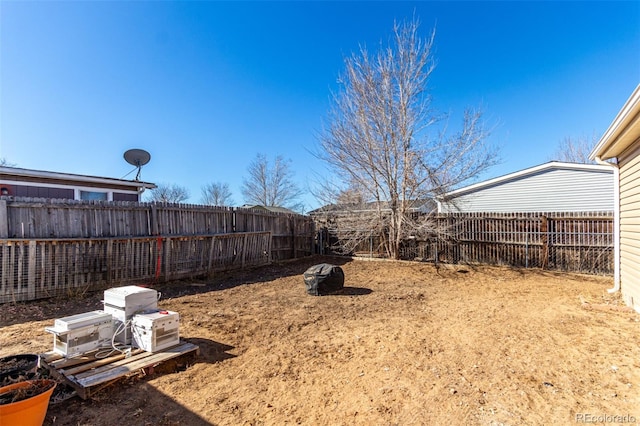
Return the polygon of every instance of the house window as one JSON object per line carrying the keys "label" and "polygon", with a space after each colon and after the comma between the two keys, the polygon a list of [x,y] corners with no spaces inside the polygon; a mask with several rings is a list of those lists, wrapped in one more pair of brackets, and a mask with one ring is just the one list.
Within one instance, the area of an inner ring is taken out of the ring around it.
{"label": "house window", "polygon": [[108,194],[107,192],[103,192],[83,191],[81,189],[80,194],[80,199],[83,200],[98,200],[107,201],[108,199]]}
{"label": "house window", "polygon": [[114,192],[113,195],[113,201],[124,201],[137,202],[139,201],[138,194],[120,193]]}

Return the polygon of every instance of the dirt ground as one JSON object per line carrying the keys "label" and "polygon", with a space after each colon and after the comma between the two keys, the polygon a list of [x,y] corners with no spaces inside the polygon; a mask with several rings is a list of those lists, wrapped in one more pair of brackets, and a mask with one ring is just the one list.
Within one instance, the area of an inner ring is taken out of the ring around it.
{"label": "dirt ground", "polygon": [[[323,258],[310,259],[217,276],[209,280],[176,283],[157,287],[163,294],[159,307],[179,312],[181,338],[200,345],[200,354],[195,363],[177,372],[160,372],[112,384],[87,401],[76,398],[50,405],[44,425],[257,425],[394,425],[450,424],[513,425],[640,422],[640,316],[622,306],[618,295],[608,295],[612,278],[493,267],[452,266],[436,269],[432,264]],[[101,308],[101,293],[63,302],[57,300],[0,306],[0,356],[22,353],[41,353],[51,350],[52,336],[43,330],[57,318]],[[302,275],[309,266],[325,262],[341,265],[345,273],[345,289],[340,294],[318,297],[306,295]]]}

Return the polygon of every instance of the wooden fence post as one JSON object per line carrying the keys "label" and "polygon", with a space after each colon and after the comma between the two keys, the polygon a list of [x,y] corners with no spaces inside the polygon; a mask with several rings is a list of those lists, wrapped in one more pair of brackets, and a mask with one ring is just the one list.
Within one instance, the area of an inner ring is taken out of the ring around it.
{"label": "wooden fence post", "polygon": [[164,281],[169,281],[171,274],[171,270],[170,272],[171,266],[171,249],[172,239],[167,237],[164,242],[164,254],[165,272]]}
{"label": "wooden fence post", "polygon": [[296,259],[296,232],[295,225],[296,225],[294,220],[293,217],[290,217],[289,220],[291,228],[291,242],[292,246],[291,247],[291,251],[292,259]]}
{"label": "wooden fence post", "polygon": [[209,256],[207,272],[209,278],[213,277],[213,265],[215,252],[216,240],[216,236],[211,236],[210,238],[209,236],[210,242]]}
{"label": "wooden fence post", "polygon": [[548,236],[548,218],[544,214],[541,218],[541,223],[540,227],[542,247],[542,251],[541,268],[545,270],[548,266],[549,255]]}
{"label": "wooden fence post", "polygon": [[525,223],[525,268],[529,268],[529,223],[527,220]]}
{"label": "wooden fence post", "polygon": [[451,230],[455,229],[453,232],[453,236],[452,240],[453,244],[451,244],[451,257],[450,261],[455,264],[458,264],[460,260],[460,251],[459,234],[459,230],[460,218],[456,217],[449,217],[448,221],[448,225]]}
{"label": "wooden fence post", "polygon": [[271,232],[268,233],[267,244],[267,249],[268,259],[268,263],[271,263],[272,261],[272,237],[273,233]]}
{"label": "wooden fence post", "polygon": [[232,208],[232,215],[231,222],[232,220],[231,227],[231,232],[236,232],[237,228],[237,208],[233,207],[235,208]]}
{"label": "wooden fence post", "polygon": [[162,237],[157,237],[156,244],[156,255],[155,274],[155,278],[156,282],[158,282],[161,276],[162,268],[162,252],[163,248]]}
{"label": "wooden fence post", "polygon": [[243,236],[242,240],[241,257],[241,267],[244,268],[245,266],[247,247],[247,241],[248,235],[246,232]]}
{"label": "wooden fence post", "polygon": [[9,286],[8,283],[10,282],[8,278],[10,268],[9,267],[9,252],[10,248],[7,244],[3,244],[0,248],[0,252],[2,255],[2,261],[0,264],[0,297],[4,296],[4,295],[9,293],[8,290]]}
{"label": "wooden fence post", "polygon": [[28,246],[28,273],[27,277],[28,285],[28,300],[34,300],[36,297],[36,282],[37,260],[37,241],[33,240],[30,240]]}
{"label": "wooden fence post", "polygon": [[150,218],[151,222],[149,231],[150,235],[155,236],[159,235],[159,231],[158,214],[157,208],[155,204],[153,204],[152,206],[151,204]]}
{"label": "wooden fence post", "polygon": [[112,273],[113,259],[113,241],[114,240],[110,239],[107,241],[106,254],[106,260],[105,258],[106,264],[107,274],[106,283],[111,286],[113,271]]}
{"label": "wooden fence post", "polygon": [[4,239],[8,238],[8,223],[7,204],[6,200],[0,200],[0,239]]}

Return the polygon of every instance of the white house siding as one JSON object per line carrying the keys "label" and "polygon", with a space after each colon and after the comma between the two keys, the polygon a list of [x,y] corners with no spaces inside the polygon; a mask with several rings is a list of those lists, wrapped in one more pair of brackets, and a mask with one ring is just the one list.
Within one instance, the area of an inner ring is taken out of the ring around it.
{"label": "white house siding", "polygon": [[453,212],[558,212],[613,211],[614,195],[613,171],[607,170],[590,170],[548,169],[495,184],[489,187],[480,188],[468,193],[464,193],[454,198],[452,203],[442,203],[440,211],[444,213]]}
{"label": "white house siding", "polygon": [[636,141],[628,150],[619,156],[620,178],[620,269],[621,291],[625,302],[640,312],[640,141]]}

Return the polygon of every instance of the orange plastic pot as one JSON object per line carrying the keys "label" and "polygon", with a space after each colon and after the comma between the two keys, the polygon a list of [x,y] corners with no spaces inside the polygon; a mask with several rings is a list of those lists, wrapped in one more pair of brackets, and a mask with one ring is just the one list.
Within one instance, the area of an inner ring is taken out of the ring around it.
{"label": "orange plastic pot", "polygon": [[42,385],[52,384],[51,388],[30,398],[7,404],[0,404],[0,425],[5,426],[42,426],[47,412],[49,401],[56,385],[55,381],[47,379],[30,380],[19,382],[0,388],[0,394],[16,389],[27,388],[38,382]]}

